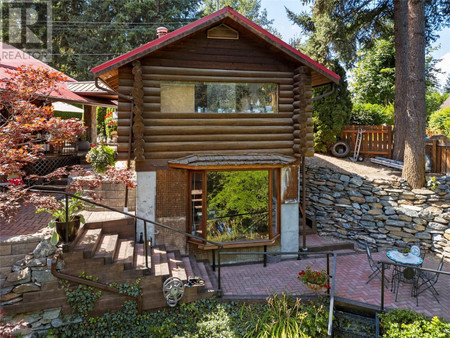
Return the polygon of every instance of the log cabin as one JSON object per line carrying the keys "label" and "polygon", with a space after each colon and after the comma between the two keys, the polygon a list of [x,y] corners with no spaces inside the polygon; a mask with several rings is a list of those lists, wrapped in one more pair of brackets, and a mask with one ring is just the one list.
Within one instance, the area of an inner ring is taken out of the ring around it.
{"label": "log cabin", "polygon": [[[118,153],[121,160],[134,161],[137,174],[137,215],[162,223],[202,238],[224,243],[224,247],[234,251],[261,251],[265,249],[290,252],[299,250],[299,210],[301,206],[300,180],[302,159],[314,155],[312,107],[312,87],[339,82],[339,76],[287,44],[229,7],[221,10],[169,33],[165,28],[158,29],[158,38],[136,49],[92,69],[96,82],[102,82],[118,93]],[[168,248],[206,258],[214,245],[161,229],[155,229],[153,225],[146,223],[149,238],[155,243],[164,243]],[[251,256],[228,256],[229,261],[248,260]],[[144,224],[137,223],[136,238],[142,236]]]}

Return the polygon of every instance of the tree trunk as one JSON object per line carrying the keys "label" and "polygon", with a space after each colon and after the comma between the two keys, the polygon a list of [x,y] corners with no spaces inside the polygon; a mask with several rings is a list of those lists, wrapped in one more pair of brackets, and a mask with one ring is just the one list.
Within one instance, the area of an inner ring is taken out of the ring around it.
{"label": "tree trunk", "polygon": [[406,114],[407,104],[408,70],[408,2],[403,0],[394,0],[394,20],[395,42],[395,92],[394,115],[394,138],[393,159],[400,161],[404,161],[404,156],[405,140],[408,126]]}
{"label": "tree trunk", "polygon": [[408,78],[407,101],[407,121],[408,129],[405,142],[404,163],[402,177],[405,178],[412,188],[419,188],[423,186],[425,179],[425,135],[426,119],[425,96],[425,13],[424,4],[425,0],[408,0]]}

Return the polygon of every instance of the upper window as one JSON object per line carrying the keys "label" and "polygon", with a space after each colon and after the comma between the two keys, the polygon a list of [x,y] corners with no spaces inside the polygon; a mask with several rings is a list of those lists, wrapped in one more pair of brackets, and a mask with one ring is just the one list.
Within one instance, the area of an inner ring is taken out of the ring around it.
{"label": "upper window", "polygon": [[278,108],[277,99],[277,85],[273,83],[212,83],[206,82],[192,83],[169,82],[165,83],[161,83],[161,112],[185,112],[189,113],[196,112],[203,113],[207,112],[216,113],[272,113],[277,112]]}

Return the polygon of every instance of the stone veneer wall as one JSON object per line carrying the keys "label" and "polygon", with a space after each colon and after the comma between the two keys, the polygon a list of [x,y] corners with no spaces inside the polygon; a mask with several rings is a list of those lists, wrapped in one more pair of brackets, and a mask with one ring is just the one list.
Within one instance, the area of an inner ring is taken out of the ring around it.
{"label": "stone veneer wall", "polygon": [[422,247],[444,256],[450,261],[450,177],[446,176],[436,179],[437,188],[433,190],[427,189],[411,189],[406,181],[402,179],[395,179],[389,180],[368,178],[353,174],[343,174],[324,168],[307,167],[307,196],[308,204],[307,213],[316,217],[319,235],[330,235],[353,241],[361,248],[368,244],[373,247],[399,247],[419,243]]}

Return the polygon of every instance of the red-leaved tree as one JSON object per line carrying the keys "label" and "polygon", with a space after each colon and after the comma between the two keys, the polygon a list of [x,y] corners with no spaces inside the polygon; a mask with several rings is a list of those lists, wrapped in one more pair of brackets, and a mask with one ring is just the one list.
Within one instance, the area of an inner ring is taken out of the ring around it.
{"label": "red-leaved tree", "polygon": [[[40,68],[35,68],[23,66],[7,72],[9,76],[0,80],[0,182],[5,180],[12,174],[23,178],[25,174],[22,168],[41,159],[44,155],[44,144],[56,144],[66,141],[75,141],[77,137],[85,132],[86,128],[78,118],[64,119],[54,116],[53,108],[50,103],[49,98],[56,95],[66,77],[61,73]],[[109,167],[105,175],[101,175],[78,166],[71,168],[60,168],[50,174],[43,177],[28,177],[29,180],[38,179],[44,182],[49,182],[65,175],[79,176],[68,188],[68,192],[81,192],[86,186],[93,190],[105,181],[116,183],[124,183],[131,187],[135,186],[134,177],[131,171]],[[19,209],[21,205],[30,201],[39,208],[50,208],[59,206],[59,202],[53,197],[31,192],[29,188],[23,184],[23,180],[18,180],[16,185],[7,185],[0,193],[0,218],[10,220]]]}

